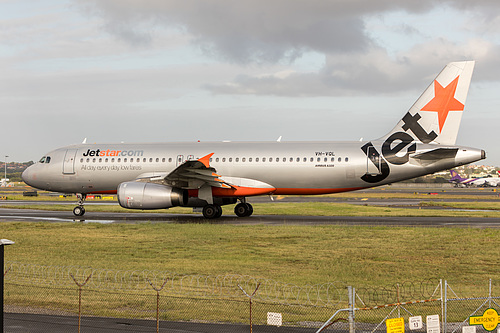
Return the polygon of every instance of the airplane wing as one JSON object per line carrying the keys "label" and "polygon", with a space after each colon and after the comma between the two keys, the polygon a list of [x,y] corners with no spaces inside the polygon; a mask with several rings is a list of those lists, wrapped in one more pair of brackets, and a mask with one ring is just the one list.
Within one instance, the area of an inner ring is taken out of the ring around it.
{"label": "airplane wing", "polygon": [[172,187],[191,188],[198,188],[205,184],[213,187],[222,188],[231,188],[231,186],[222,180],[213,167],[210,167],[209,163],[211,156],[215,153],[212,153],[197,160],[189,160],[185,162],[164,177],[164,182]]}

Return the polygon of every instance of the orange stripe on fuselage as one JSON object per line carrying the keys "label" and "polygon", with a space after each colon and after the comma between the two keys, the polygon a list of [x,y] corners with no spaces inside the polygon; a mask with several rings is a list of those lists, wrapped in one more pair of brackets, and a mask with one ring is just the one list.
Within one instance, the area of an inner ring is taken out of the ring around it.
{"label": "orange stripe on fuselage", "polygon": [[[336,193],[358,190],[366,188],[367,187],[345,188],[324,188],[320,189],[306,188],[260,188],[238,187],[233,187],[228,189],[222,188],[212,188],[212,195],[215,197],[242,197],[264,195],[274,194],[275,195],[316,195]],[[189,190],[189,197],[198,197],[198,189],[194,190]]]}
{"label": "orange stripe on fuselage", "polygon": [[366,187],[357,187],[353,188],[277,188],[273,194],[280,195],[315,195],[328,194],[344,192],[353,191],[368,188]]}

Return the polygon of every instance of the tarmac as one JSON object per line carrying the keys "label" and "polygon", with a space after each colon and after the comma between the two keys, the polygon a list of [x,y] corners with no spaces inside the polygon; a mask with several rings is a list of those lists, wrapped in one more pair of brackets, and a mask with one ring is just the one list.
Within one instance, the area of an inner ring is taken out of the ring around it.
{"label": "tarmac", "polygon": [[[74,316],[66,316],[12,313],[4,313],[4,332],[9,333],[23,333],[27,332],[34,333],[55,333],[78,332],[78,317]],[[80,328],[81,332],[104,333],[133,332],[156,332],[156,320],[140,320],[111,318],[91,317],[82,317]],[[205,323],[175,322],[166,322],[160,321],[159,328],[159,332],[178,333],[247,333],[250,331],[250,325],[219,324]],[[306,328],[284,327],[257,325],[253,325],[253,332],[258,333],[277,333],[281,332],[300,333],[316,332],[317,328]]]}

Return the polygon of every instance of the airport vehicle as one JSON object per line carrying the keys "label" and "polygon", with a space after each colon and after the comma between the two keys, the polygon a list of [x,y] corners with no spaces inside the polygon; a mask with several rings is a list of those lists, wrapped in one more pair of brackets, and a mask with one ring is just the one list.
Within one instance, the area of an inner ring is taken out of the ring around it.
{"label": "airport vehicle", "polygon": [[[451,177],[449,181],[455,184],[455,187],[460,187],[481,186],[485,187],[488,186],[495,187],[500,184],[500,177],[487,177],[473,178],[469,178],[461,177],[459,173],[455,170],[450,170]],[[498,172],[500,176],[500,172],[496,171]]]}
{"label": "airport vehicle", "polygon": [[[357,190],[396,182],[452,168],[485,158],[485,150],[456,146],[455,144],[474,65],[474,61],[452,62],[446,66],[392,130],[381,138],[370,141],[340,142],[219,142],[128,144],[81,144],[64,147],[49,152],[37,163],[26,169],[22,175],[24,181],[35,188],[66,193],[77,193],[80,201],[73,211],[78,217],[86,212],[83,205],[87,193],[117,193],[119,204],[123,207],[133,209],[165,209],[176,206],[186,206],[201,209],[205,218],[216,218],[222,215],[222,205],[239,203],[233,208],[238,217],[250,216],[254,208],[246,201],[248,197],[262,195],[315,195]],[[372,114],[371,122],[376,122],[376,113]]]}

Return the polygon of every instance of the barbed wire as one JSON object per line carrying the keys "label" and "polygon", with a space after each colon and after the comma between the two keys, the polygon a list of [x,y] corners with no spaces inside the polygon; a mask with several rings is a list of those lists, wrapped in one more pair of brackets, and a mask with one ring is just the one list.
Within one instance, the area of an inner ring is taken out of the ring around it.
{"label": "barbed wire", "polygon": [[184,275],[166,271],[153,271],[149,270],[137,271],[126,271],[73,266],[48,266],[15,262],[7,262],[4,266],[10,270],[5,280],[14,282],[47,286],[74,287],[74,278],[84,280],[91,275],[86,287],[90,289],[107,290],[152,291],[151,285],[164,285],[162,293],[170,295],[208,297],[240,298],[243,296],[239,285],[246,290],[254,290],[260,283],[260,288],[254,299],[276,303],[321,306],[334,306],[345,301],[345,287],[338,283],[330,283],[300,286],[246,275],[230,274],[213,276],[207,275]]}
{"label": "barbed wire", "polygon": [[382,287],[372,288],[356,288],[357,300],[365,306],[371,306],[379,304],[384,304],[395,303],[412,300],[420,300],[437,298],[441,297],[440,280],[438,279],[423,280],[425,281],[413,282],[409,281]]}

